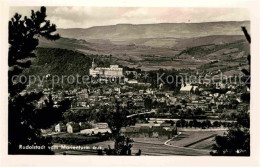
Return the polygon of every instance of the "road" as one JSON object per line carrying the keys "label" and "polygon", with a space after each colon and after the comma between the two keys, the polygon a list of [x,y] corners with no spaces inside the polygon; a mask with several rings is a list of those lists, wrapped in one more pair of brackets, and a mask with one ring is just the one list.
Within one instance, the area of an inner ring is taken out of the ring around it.
{"label": "road", "polygon": [[155,110],[151,110],[153,111],[140,113],[128,115],[127,118],[130,118],[135,116],[149,114],[156,113],[156,111]]}

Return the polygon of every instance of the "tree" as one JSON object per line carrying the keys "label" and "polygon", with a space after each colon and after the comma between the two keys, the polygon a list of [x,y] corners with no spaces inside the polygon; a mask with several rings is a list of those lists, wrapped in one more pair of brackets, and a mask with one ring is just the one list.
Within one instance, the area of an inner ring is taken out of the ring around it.
{"label": "tree", "polygon": [[181,121],[179,120],[177,120],[176,125],[176,127],[181,127]]}
{"label": "tree", "polygon": [[131,155],[131,152],[132,144],[130,144],[130,140],[129,138],[122,135],[120,133],[121,128],[130,125],[134,125],[136,122],[135,118],[127,118],[127,115],[129,115],[129,113],[126,109],[121,107],[119,102],[117,101],[115,101],[115,108],[105,109],[104,111],[106,112],[100,112],[96,118],[96,121],[100,120],[104,118],[105,118],[104,122],[107,122],[109,127],[110,128],[112,133],[112,137],[114,140],[114,149],[111,149],[110,146],[103,151],[105,151],[107,155]]}
{"label": "tree", "polygon": [[[216,143],[214,144],[213,145],[213,150],[210,155],[215,155],[242,156],[249,156],[250,154],[250,117],[249,112],[246,110],[234,115],[236,122],[236,123],[231,126],[228,131],[224,136],[216,136],[215,139]],[[242,31],[243,31],[245,36],[249,43],[251,43],[251,38],[247,31],[245,27],[242,27]],[[243,69],[242,72],[250,79],[250,74],[250,70]],[[250,96],[249,92],[248,95],[241,95],[247,98],[246,102],[249,102]],[[249,81],[249,82],[245,82],[245,87],[246,85],[248,89],[250,89],[250,80]],[[250,53],[248,56],[248,60],[249,66],[250,68]]]}
{"label": "tree", "polygon": [[[246,77],[246,79],[248,79],[245,83],[248,88],[250,88],[250,70],[251,60],[251,56],[249,53],[247,59],[248,60],[249,68],[249,70],[243,69],[242,70],[243,74],[244,73]],[[242,30],[249,44],[251,44],[251,38],[247,31],[246,27],[242,27]]]}
{"label": "tree", "polygon": [[227,134],[223,136],[216,136],[215,139],[216,143],[214,144],[213,145],[213,149],[215,151],[210,153],[213,155],[224,155],[233,156],[237,155],[246,156],[250,155],[250,136],[249,129],[242,129],[238,127],[234,127],[230,128]]}
{"label": "tree", "polygon": [[[15,76],[21,74],[23,70],[31,66],[31,58],[37,57],[34,52],[39,42],[37,38],[42,37],[52,41],[60,38],[59,34],[53,34],[56,30],[56,26],[46,19],[46,7],[41,7],[40,11],[34,12],[32,9],[30,18],[25,16],[22,20],[22,16],[16,13],[13,18],[9,21],[9,52],[8,63],[9,67],[8,76],[9,107],[8,126],[8,148],[9,154],[17,154],[21,153],[26,154],[49,154],[53,153],[48,148],[51,144],[50,138],[46,138],[41,135],[40,128],[47,125],[49,117],[39,117],[47,124],[43,125],[38,122],[39,115],[44,114],[45,109],[40,110],[35,107],[35,104],[41,99],[43,94],[40,92],[38,93],[34,92],[23,95],[19,94],[26,89],[26,79],[23,83],[13,80]],[[39,150],[27,150],[19,149],[19,145],[40,145],[45,146],[45,149]]]}
{"label": "tree", "polygon": [[214,121],[212,126],[215,127],[220,127],[220,122],[218,121]]}
{"label": "tree", "polygon": [[114,150],[112,154],[117,155],[124,155],[125,151],[126,150],[130,149],[132,146],[133,145],[129,145],[129,141],[126,141],[126,139],[124,136],[120,136],[120,132],[121,128],[126,126],[129,125],[131,120],[127,118],[127,115],[129,115],[129,112],[126,110],[121,108],[119,102],[116,101],[116,106],[114,111],[110,111],[110,112],[107,116],[107,120],[106,122],[108,123],[110,130],[111,128],[112,135],[115,141]]}
{"label": "tree", "polygon": [[203,128],[205,128],[207,125],[206,121],[202,121],[201,126]]}
{"label": "tree", "polygon": [[195,128],[199,127],[199,122],[195,119],[193,119],[193,125]]}
{"label": "tree", "polygon": [[206,124],[209,129],[212,125],[210,121],[208,120],[206,120]]}
{"label": "tree", "polygon": [[188,125],[190,126],[188,127],[193,127],[194,126],[194,122],[192,121],[193,120],[189,121]]}
{"label": "tree", "polygon": [[150,110],[151,110],[152,106],[152,99],[148,97],[149,98],[145,98],[144,101],[144,103],[145,109]]}
{"label": "tree", "polygon": [[187,123],[184,119],[181,119],[180,122],[181,127],[185,127]]}

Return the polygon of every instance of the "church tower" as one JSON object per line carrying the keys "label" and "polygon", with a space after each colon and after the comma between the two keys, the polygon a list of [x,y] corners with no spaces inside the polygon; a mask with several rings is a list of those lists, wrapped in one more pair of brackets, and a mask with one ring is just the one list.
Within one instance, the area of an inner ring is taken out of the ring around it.
{"label": "church tower", "polygon": [[92,63],[92,68],[95,69],[96,67],[96,65],[94,61],[94,57]]}

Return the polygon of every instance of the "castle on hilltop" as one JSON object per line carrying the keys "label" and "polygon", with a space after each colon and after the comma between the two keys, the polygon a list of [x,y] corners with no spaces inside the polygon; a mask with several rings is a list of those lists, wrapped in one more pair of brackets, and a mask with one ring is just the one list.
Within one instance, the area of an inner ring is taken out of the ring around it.
{"label": "castle on hilltop", "polygon": [[123,68],[119,68],[119,66],[117,65],[110,65],[110,67],[97,67],[94,61],[94,58],[92,62],[92,66],[89,70],[89,75],[93,77],[101,76],[102,77],[122,77],[123,75]]}

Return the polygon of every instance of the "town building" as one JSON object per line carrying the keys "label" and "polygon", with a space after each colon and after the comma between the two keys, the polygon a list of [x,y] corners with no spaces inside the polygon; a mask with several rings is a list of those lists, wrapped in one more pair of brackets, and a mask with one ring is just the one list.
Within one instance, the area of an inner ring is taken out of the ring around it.
{"label": "town building", "polygon": [[107,123],[103,122],[105,123],[101,122],[100,122],[95,124],[94,123],[94,127],[98,128],[99,129],[105,129],[109,128]]}
{"label": "town building", "polygon": [[66,126],[62,123],[60,123],[56,125],[55,128],[55,132],[65,132],[66,130]]}
{"label": "town building", "polygon": [[198,90],[198,86],[193,86],[189,84],[184,85],[183,83],[180,90],[180,93],[186,95],[191,96],[192,93],[196,93],[194,92]]}
{"label": "town building", "polygon": [[84,129],[79,132],[82,134],[87,134],[91,135],[92,134],[99,134],[97,133],[103,134],[108,133],[112,133],[110,129],[109,128],[101,129],[95,128],[91,128],[93,129]]}
{"label": "town building", "polygon": [[94,61],[94,60],[93,58],[92,66],[89,70],[89,75],[93,77],[97,77],[98,76],[111,78],[112,77],[123,77],[123,68],[119,68],[119,66],[117,65],[110,65],[110,67],[97,67]]}
{"label": "town building", "polygon": [[73,133],[81,131],[80,130],[80,125],[76,123],[69,123],[67,126],[67,132],[69,133]]}

